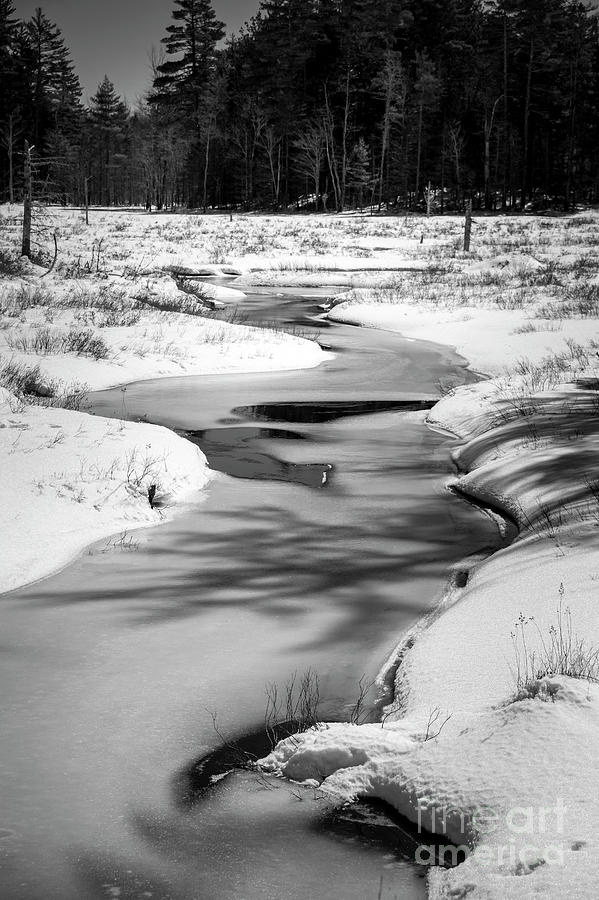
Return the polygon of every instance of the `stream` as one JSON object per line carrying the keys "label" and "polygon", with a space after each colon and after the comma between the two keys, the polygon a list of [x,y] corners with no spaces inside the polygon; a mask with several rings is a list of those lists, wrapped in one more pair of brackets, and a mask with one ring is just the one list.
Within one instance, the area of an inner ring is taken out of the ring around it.
{"label": "stream", "polygon": [[401,636],[433,604],[456,560],[497,546],[493,521],[443,488],[451,469],[448,438],[425,427],[424,412],[442,384],[468,380],[466,365],[447,348],[385,332],[317,320],[323,290],[253,293],[239,306],[250,322],[304,327],[332,350],[332,357],[315,369],[243,375],[173,378],[142,382],[91,396],[92,413],[161,423],[196,441],[219,472],[200,504],[188,504],[172,522],[96,545],[63,571],[2,598],[0,730],[1,742],[0,897],[4,900],[95,900],[101,898],[155,898],[161,900],[384,900],[425,897],[424,874],[400,848],[400,831],[387,821],[381,829],[346,827],[320,793],[239,770],[204,791],[198,789],[199,761],[225,741],[263,731],[267,685],[285,686],[309,670],[319,678],[322,718],[346,718],[359,694],[359,683],[370,683]]}

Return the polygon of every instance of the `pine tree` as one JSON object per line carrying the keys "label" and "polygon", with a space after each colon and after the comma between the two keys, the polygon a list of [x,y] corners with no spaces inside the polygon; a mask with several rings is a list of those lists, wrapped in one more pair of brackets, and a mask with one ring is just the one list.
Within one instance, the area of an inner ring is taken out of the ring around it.
{"label": "pine tree", "polygon": [[17,139],[21,134],[19,108],[21,99],[19,88],[19,67],[15,41],[17,30],[17,22],[14,16],[15,11],[12,0],[0,0],[0,69],[1,77],[0,100],[0,144],[6,151],[6,156],[2,155],[0,166],[0,185],[2,189],[0,196],[4,193],[4,185],[8,187],[8,200],[14,202],[14,158]]}
{"label": "pine tree", "polygon": [[95,139],[91,164],[94,177],[94,191],[100,202],[109,205],[123,200],[118,191],[118,176],[124,165],[125,159],[129,114],[126,104],[121,100],[109,78],[105,76],[94,95],[90,100],[90,124],[92,133]]}
{"label": "pine tree", "polygon": [[196,127],[204,96],[208,88],[215,66],[217,56],[216,45],[224,35],[224,24],[217,20],[209,0],[175,0],[175,9],[171,12],[175,24],[167,26],[167,36],[162,39],[168,59],[158,65],[151,101],[171,107],[179,118],[191,116]]}
{"label": "pine tree", "polygon": [[15,9],[12,0],[0,0],[0,70],[3,82],[0,96],[0,100],[5,101],[8,86],[5,79],[10,78],[13,71],[14,47],[14,41],[17,24],[15,17],[14,19]]}
{"label": "pine tree", "polygon": [[23,35],[24,42],[23,53],[27,56],[30,90],[30,136],[38,151],[42,149],[47,133],[54,129],[63,134],[77,128],[80,111],[81,86],[59,28],[46,17],[41,9],[37,8],[31,20],[26,24]]}

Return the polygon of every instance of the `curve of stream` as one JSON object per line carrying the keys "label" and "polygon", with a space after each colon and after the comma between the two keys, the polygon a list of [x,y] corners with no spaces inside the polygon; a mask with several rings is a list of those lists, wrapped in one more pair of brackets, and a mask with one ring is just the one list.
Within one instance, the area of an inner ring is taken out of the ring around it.
{"label": "curve of stream", "polygon": [[451,496],[442,486],[450,470],[447,438],[425,428],[423,411],[443,380],[466,380],[464,362],[439,345],[408,341],[395,334],[326,323],[314,318],[322,292],[253,294],[242,306],[249,320],[316,329],[335,355],[315,369],[295,372],[162,379],[92,396],[95,414],[144,419],[174,428],[198,443],[219,472],[201,505],[189,506],[173,521],[124,541],[105,542],[51,578],[1,597],[2,623],[0,722],[2,738],[0,853],[2,897],[12,900],[83,900],[112,897],[169,900],[272,900],[411,898],[424,896],[424,879],[397,846],[344,831],[319,795],[242,772],[222,780],[202,795],[193,786],[198,760],[228,739],[262,729],[267,684],[282,685],[309,669],[320,677],[321,716],[344,717],[358,695],[360,678],[370,682],[402,633],[430,608],[455,560],[497,545],[495,526],[483,513]]}

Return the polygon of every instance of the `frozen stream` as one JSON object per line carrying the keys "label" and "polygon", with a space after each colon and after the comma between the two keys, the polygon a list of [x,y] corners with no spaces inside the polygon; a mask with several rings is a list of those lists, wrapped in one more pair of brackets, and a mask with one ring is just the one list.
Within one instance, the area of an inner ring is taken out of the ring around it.
{"label": "frozen stream", "polygon": [[[392,410],[389,405],[433,397],[441,379],[464,379],[463,363],[440,346],[406,341],[391,333],[326,325],[321,337],[336,356],[313,371],[174,379],[140,383],[94,396],[92,409],[99,414],[140,416],[193,434],[217,467],[246,477],[218,476],[202,505],[188,509],[171,523],[135,536],[141,542],[136,550],[99,546],[57,575],[2,598],[0,729],[1,738],[0,897],[4,900],[92,900],[115,897],[166,900],[383,900],[424,896],[423,874],[387,846],[336,831],[323,800],[280,782],[266,786],[247,773],[226,778],[200,798],[194,790],[194,762],[219,744],[211,714],[227,738],[259,729],[264,717],[266,683],[284,685],[294,671],[317,671],[326,710],[340,718],[356,698],[360,676],[372,679],[403,631],[431,605],[454,561],[492,545],[497,537],[488,518],[445,492],[449,440],[423,426],[423,412]],[[253,294],[243,306],[250,319],[300,323],[314,329],[315,291],[301,296]]]}

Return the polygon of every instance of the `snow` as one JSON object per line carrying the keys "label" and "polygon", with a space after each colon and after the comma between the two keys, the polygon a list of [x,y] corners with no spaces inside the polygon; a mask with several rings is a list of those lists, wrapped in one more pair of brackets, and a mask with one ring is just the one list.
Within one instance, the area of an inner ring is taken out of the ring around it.
{"label": "snow", "polygon": [[[544,317],[543,303],[563,300],[559,293],[534,284],[529,300],[498,309],[481,280],[479,295],[456,299],[449,285],[434,298],[405,297],[411,290],[353,290],[328,314],[330,319],[401,331],[406,336],[453,344],[474,368],[495,377],[451,392],[429,413],[430,426],[445,429],[462,439],[453,453],[458,473],[446,486],[516,523],[519,536],[508,546],[484,560],[463,561],[469,578],[463,588],[451,581],[435,612],[404,636],[380,678],[400,660],[395,679],[395,697],[378,724],[324,723],[280,743],[260,764],[265,771],[319,787],[342,803],[361,796],[383,799],[416,825],[448,838],[441,855],[454,864],[455,844],[463,848],[467,859],[455,868],[432,867],[427,881],[430,898],[588,898],[597,896],[596,856],[599,850],[597,747],[599,739],[599,684],[573,675],[584,670],[584,659],[595,660],[599,641],[599,572],[598,568],[599,484],[596,465],[599,450],[598,325],[597,316]],[[513,280],[540,277],[561,251],[557,245],[538,262],[538,248],[529,256],[494,254],[461,268],[479,273],[498,272]],[[429,864],[434,853],[425,834],[415,862]],[[574,296],[580,273],[558,286]],[[565,665],[556,665],[553,644],[564,649]],[[458,274],[447,280],[460,290]],[[500,282],[500,292],[514,289]]]}
{"label": "snow", "polygon": [[[74,211],[61,210],[48,213],[58,237],[59,255],[54,269],[17,258],[18,223],[8,207],[0,208],[0,245],[15,257],[15,273],[0,278],[0,464],[3,472],[5,506],[12,512],[0,521],[3,562],[0,572],[0,593],[50,574],[97,540],[134,541],[131,530],[159,523],[190,501],[199,502],[213,475],[200,449],[164,428],[92,417],[77,409],[63,409],[62,395],[75,395],[67,404],[77,406],[77,394],[156,377],[281,370],[316,366],[329,356],[314,342],[278,330],[254,328],[205,316],[205,302],[235,306],[246,294],[223,285],[177,276],[202,271],[209,277],[237,276],[242,271],[233,265],[212,263],[189,241],[175,252],[168,251],[169,225],[188,229],[190,218],[180,215],[155,231],[156,218],[124,214],[92,214],[92,225],[88,230]],[[6,367],[34,373],[35,388],[24,396],[3,373]],[[69,338],[96,342],[94,351],[64,349]]]}
{"label": "snow", "polygon": [[[201,451],[166,428],[102,418],[71,410],[25,405],[5,389],[0,389],[0,455],[2,462],[4,506],[12,512],[0,520],[0,542],[3,548],[3,562],[0,574],[0,591],[10,590],[26,582],[35,580],[64,565],[91,543],[119,532],[118,540],[128,539],[132,530],[161,522],[184,502],[196,501],[212,476]],[[148,489],[155,484],[154,508],[150,506]]]}
{"label": "snow", "polygon": [[[592,799],[597,786],[596,740],[599,723],[599,687],[558,677],[543,679],[552,700],[525,700],[498,708],[490,708],[467,720],[449,721],[438,739],[424,740],[403,722],[360,726],[329,724],[282,742],[263,764],[266,771],[277,771],[295,779],[309,779],[339,798],[374,797],[385,800],[423,829],[446,833],[448,842],[440,852],[448,863],[454,858],[450,841],[469,855],[457,869],[433,868],[428,879],[429,897],[579,898],[596,896],[597,811]],[[429,863],[433,850],[425,842],[416,855],[421,864]]]}
{"label": "snow", "polygon": [[[599,815],[593,800],[599,787],[596,760],[599,720],[599,685],[542,670],[543,653],[553,633],[592,652],[599,644],[597,545],[599,518],[596,466],[599,425],[591,414],[597,393],[573,389],[538,393],[533,397],[536,413],[496,421],[501,402],[485,384],[458,390],[432,410],[432,418],[467,439],[454,453],[461,474],[451,483],[454,488],[515,518],[520,526],[519,539],[482,562],[470,564],[466,587],[450,586],[437,614],[414,631],[415,641],[404,639],[393,658],[402,655],[395,682],[395,699],[379,725],[326,724],[283,742],[261,764],[267,771],[314,783],[343,801],[366,796],[385,800],[418,826],[446,835],[453,844],[468,846],[466,862],[454,869],[433,869],[429,876],[429,897],[591,897],[596,895],[595,857],[599,849]],[[530,671],[522,700],[518,698],[518,668]],[[425,863],[431,852],[422,849],[420,861]],[[476,436],[467,441],[470,424]]]}
{"label": "snow", "polygon": [[[266,771],[320,787],[342,802],[358,796],[380,797],[415,823],[467,848],[467,860],[455,868],[432,868],[427,879],[430,898],[588,898],[597,896],[599,685],[552,669],[545,657],[556,636],[566,641],[573,669],[599,645],[597,542],[599,519],[597,383],[599,323],[591,288],[599,275],[598,214],[559,219],[508,217],[477,220],[471,255],[460,253],[461,219],[334,217],[194,217],[92,212],[88,230],[77,211],[54,212],[60,251],[55,271],[41,278],[44,269],[29,264],[0,287],[0,360],[41,366],[41,388],[52,380],[83,381],[96,388],[156,376],[317,365],[325,356],[315,344],[275,332],[262,333],[196,315],[205,300],[234,304],[239,298],[212,282],[195,301],[168,273],[174,265],[218,279],[231,272],[237,284],[352,284],[328,318],[400,331],[407,336],[450,344],[490,380],[454,390],[433,408],[428,421],[460,438],[454,451],[457,473],[447,487],[515,523],[520,531],[513,543],[484,560],[463,561],[468,579],[449,584],[434,613],[403,636],[382,677],[389,677],[398,658],[394,699],[378,724],[325,723],[281,742],[261,764]],[[5,553],[1,589],[6,590],[64,564],[91,541],[158,521],[204,489],[210,476],[201,452],[164,428],[88,417],[79,411],[26,405],[9,390],[0,390],[0,453],[10,516],[0,526]],[[105,359],[70,353],[32,353],[32,339],[43,330],[59,335],[79,327],[104,340]],[[18,225],[8,210],[0,211],[0,240],[12,247]],[[159,508],[151,508],[148,488],[156,484]],[[426,838],[418,862],[428,862]]]}

